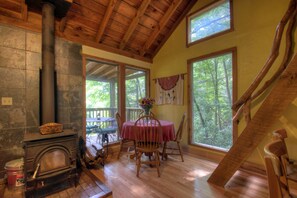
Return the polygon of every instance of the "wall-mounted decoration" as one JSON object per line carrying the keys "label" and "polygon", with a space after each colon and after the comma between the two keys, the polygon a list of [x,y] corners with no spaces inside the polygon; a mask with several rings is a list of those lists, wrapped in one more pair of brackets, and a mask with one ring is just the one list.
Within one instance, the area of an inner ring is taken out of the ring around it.
{"label": "wall-mounted decoration", "polygon": [[155,93],[156,99],[155,97],[157,105],[168,104],[183,105],[184,79],[184,75],[186,74],[181,74],[177,75],[168,77],[164,77],[155,79],[156,89],[156,95]]}

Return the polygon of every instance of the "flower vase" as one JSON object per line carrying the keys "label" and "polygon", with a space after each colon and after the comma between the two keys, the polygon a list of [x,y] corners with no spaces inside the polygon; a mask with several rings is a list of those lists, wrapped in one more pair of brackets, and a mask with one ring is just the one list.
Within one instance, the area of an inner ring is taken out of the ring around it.
{"label": "flower vase", "polygon": [[150,109],[149,108],[145,108],[144,110],[144,114],[145,116],[149,116],[150,114]]}

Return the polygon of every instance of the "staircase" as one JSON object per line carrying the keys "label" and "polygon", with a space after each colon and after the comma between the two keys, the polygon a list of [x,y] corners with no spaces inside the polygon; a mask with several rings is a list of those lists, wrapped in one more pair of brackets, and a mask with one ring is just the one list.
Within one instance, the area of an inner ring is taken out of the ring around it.
{"label": "staircase", "polygon": [[[297,95],[297,54],[293,55],[293,46],[294,32],[296,28],[295,22],[297,17],[297,0],[291,0],[290,4],[287,11],[279,24],[277,28],[271,53],[264,66],[248,89],[238,101],[233,105],[233,109],[237,112],[232,122],[237,122],[240,114],[243,113],[247,123],[245,128],[232,147],[219,164],[208,180],[209,182],[222,187],[224,186],[254,150],[267,134],[272,124],[281,116],[283,111],[293,102]],[[254,93],[256,89],[267,73],[277,57],[278,56],[280,43],[286,25],[287,25],[286,40],[286,50],[281,64],[278,70],[271,79],[265,82],[262,88],[260,88],[258,92]],[[252,118],[250,116],[250,106],[252,101],[259,96],[265,94],[266,94],[265,98],[258,110]],[[272,88],[268,94],[267,92],[267,88]]]}

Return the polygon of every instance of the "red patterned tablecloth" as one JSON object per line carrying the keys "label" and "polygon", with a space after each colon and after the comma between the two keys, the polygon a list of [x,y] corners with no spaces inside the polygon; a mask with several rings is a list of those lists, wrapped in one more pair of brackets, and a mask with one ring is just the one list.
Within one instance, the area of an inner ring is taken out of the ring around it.
{"label": "red patterned tablecloth", "polygon": [[[163,137],[162,141],[170,141],[175,139],[175,131],[173,122],[163,120],[159,120],[162,128]],[[133,129],[135,122],[133,121],[126,121],[128,122],[124,122],[123,125],[121,133],[121,137],[125,139],[131,139],[131,140],[135,139],[134,132],[133,134]],[[139,127],[141,127],[140,125]]]}

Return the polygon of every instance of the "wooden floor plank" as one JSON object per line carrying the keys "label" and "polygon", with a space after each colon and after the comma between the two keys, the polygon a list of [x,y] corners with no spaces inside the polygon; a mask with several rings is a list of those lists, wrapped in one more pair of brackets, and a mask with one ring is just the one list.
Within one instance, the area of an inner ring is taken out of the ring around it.
{"label": "wooden floor plank", "polygon": [[[57,197],[82,198],[86,197],[97,198],[101,197],[116,198],[132,198],[136,197],[157,198],[170,198],[175,197],[190,198],[194,197],[203,198],[237,198],[235,197],[259,198],[268,197],[268,190],[266,177],[241,171],[237,171],[224,188],[212,184],[207,182],[209,177],[218,164],[209,161],[196,156],[185,154],[185,162],[181,162],[179,156],[169,156],[168,161],[161,161],[161,178],[157,177],[156,168],[142,165],[139,178],[136,177],[136,170],[135,161],[125,154],[117,161],[117,153],[113,153],[109,157],[105,166],[100,166],[96,169],[92,169],[81,175],[79,185],[49,196],[49,198]],[[11,197],[20,198],[23,193],[17,195],[15,191],[9,191],[11,194],[6,194],[5,198]],[[105,185],[105,191],[109,191],[110,193],[103,192],[101,187]],[[97,183],[91,178],[99,179]],[[93,173],[92,177],[87,173]]]}
{"label": "wooden floor plank", "polygon": [[122,155],[118,161],[115,155],[107,159],[106,165],[97,169],[92,169],[91,172],[103,182],[113,193],[112,198],[121,198],[146,197],[151,198],[162,197],[199,197],[203,198],[248,197],[257,198],[268,197],[268,192],[267,188],[266,177],[241,171],[237,171],[236,173],[227,184],[225,188],[220,187],[207,182],[209,177],[218,164],[209,161],[192,155],[185,154],[185,162],[181,162],[179,156],[169,156],[168,161],[161,161],[161,165],[160,169],[161,173],[161,178],[157,177],[156,168],[147,166],[142,166],[140,172],[140,177],[136,178],[136,170],[135,161],[130,159],[126,155]]}
{"label": "wooden floor plank", "polygon": [[[79,181],[76,187],[72,186],[59,192],[46,196],[46,198],[87,198],[91,197],[102,198],[110,196],[112,193],[107,187],[89,172],[89,170],[85,170],[80,174]],[[25,197],[24,192],[24,187],[10,188],[5,187],[7,186],[2,186],[2,188],[0,184],[0,192],[3,191],[5,192],[0,196],[0,198],[21,198]]]}

